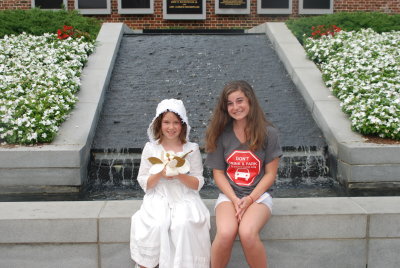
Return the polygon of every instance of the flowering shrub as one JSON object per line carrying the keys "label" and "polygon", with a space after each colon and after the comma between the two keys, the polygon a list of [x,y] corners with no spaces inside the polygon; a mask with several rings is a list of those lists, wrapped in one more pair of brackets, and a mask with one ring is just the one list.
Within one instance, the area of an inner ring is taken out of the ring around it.
{"label": "flowering shrub", "polygon": [[324,81],[341,102],[342,110],[349,115],[353,129],[358,132],[369,135],[377,135],[383,138],[390,138],[400,140],[400,31],[395,31],[379,34],[370,29],[365,29],[358,32],[339,32],[333,36],[327,35],[319,39],[307,38],[304,45],[309,58],[318,64],[322,72]]}
{"label": "flowering shrub", "polygon": [[57,38],[61,40],[63,40],[69,38],[79,38],[83,36],[89,40],[90,39],[90,35],[88,33],[80,31],[71,26],[64,25],[62,29],[58,29],[57,32]]}
{"label": "flowering shrub", "polygon": [[312,31],[311,36],[311,37],[315,39],[319,38],[323,36],[329,35],[334,36],[336,32],[337,33],[341,31],[341,28],[336,26],[337,25],[320,25],[316,27],[314,26],[312,26],[313,33]]}
{"label": "flowering shrub", "polygon": [[94,51],[94,42],[87,42],[82,38],[59,40],[55,34],[45,34],[41,36],[28,35],[24,33],[17,36],[6,36],[0,40],[0,141],[15,144],[30,144],[46,142],[51,142],[54,138],[60,125],[67,117],[77,100],[75,93],[79,90],[80,84],[79,76],[89,54]]}

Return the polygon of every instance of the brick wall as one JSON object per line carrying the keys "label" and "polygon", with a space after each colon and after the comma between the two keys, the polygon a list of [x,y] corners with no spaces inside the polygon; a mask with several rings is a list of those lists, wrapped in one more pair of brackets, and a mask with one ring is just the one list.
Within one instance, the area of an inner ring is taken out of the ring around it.
{"label": "brick wall", "polygon": [[[110,15],[92,15],[106,22],[123,22],[133,29],[168,29],[172,28],[199,29],[247,29],[268,21],[283,21],[290,17],[298,17],[298,10],[299,0],[292,0],[292,15],[265,15],[257,14],[257,0],[250,0],[250,14],[246,15],[215,15],[215,0],[206,0],[206,20],[196,20],[192,21],[184,20],[163,20],[162,0],[154,0],[154,14],[148,15],[130,15],[118,14],[118,0],[111,0],[111,7],[112,11]],[[334,0],[334,12],[351,11],[379,11],[389,13],[400,13],[400,0]],[[31,0],[0,0],[0,9],[27,9],[31,8]],[[68,0],[68,9],[74,9],[74,0]]]}
{"label": "brick wall", "polygon": [[29,0],[0,0],[0,10],[5,9],[26,9],[31,8],[31,1]]}
{"label": "brick wall", "polygon": [[392,0],[386,1],[388,0],[335,0],[334,6],[335,12],[342,11],[378,11],[388,13],[400,13],[400,0]]}

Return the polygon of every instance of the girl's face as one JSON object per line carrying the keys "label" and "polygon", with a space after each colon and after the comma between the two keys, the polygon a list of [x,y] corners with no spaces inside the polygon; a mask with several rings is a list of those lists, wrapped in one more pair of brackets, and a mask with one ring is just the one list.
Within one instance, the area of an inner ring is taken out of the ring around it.
{"label": "girl's face", "polygon": [[182,129],[182,124],[180,119],[175,113],[171,112],[166,112],[163,116],[161,124],[161,129],[163,136],[163,138],[170,140],[178,139]]}
{"label": "girl's face", "polygon": [[249,115],[250,107],[249,100],[241,90],[237,90],[229,94],[227,100],[227,109],[228,113],[233,119],[237,121],[246,120],[248,113]]}

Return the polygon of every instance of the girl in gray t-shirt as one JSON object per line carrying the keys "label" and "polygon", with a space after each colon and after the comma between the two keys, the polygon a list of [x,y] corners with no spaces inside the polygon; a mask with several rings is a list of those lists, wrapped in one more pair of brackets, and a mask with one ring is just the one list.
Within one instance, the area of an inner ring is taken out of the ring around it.
{"label": "girl in gray t-shirt", "polygon": [[225,85],[215,109],[206,133],[206,150],[208,154],[206,160],[205,165],[213,169],[213,176],[216,184],[221,192],[217,200],[215,207],[217,231],[215,238],[212,244],[211,257],[211,267],[226,267],[229,261],[234,240],[238,233],[246,258],[250,267],[267,267],[267,257],[265,249],[259,237],[259,232],[269,219],[271,215],[272,205],[272,198],[267,191],[274,183],[277,173],[282,152],[277,131],[266,119],[264,113],[259,104],[251,86],[246,81],[233,81]]}

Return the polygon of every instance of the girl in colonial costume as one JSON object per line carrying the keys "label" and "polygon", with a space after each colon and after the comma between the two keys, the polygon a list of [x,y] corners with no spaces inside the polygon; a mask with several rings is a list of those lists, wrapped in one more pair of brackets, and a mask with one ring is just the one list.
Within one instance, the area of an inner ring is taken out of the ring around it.
{"label": "girl in colonial costume", "polygon": [[197,144],[189,141],[190,128],[185,108],[181,100],[168,99],[160,102],[157,107],[155,116],[149,126],[148,131],[149,140],[142,151],[141,162],[138,175],[138,181],[145,193],[141,207],[132,217],[130,245],[131,257],[139,267],[147,267],[174,268],[185,267],[208,268],[210,264],[210,218],[209,211],[200,198],[199,191],[204,184],[202,158]]}

